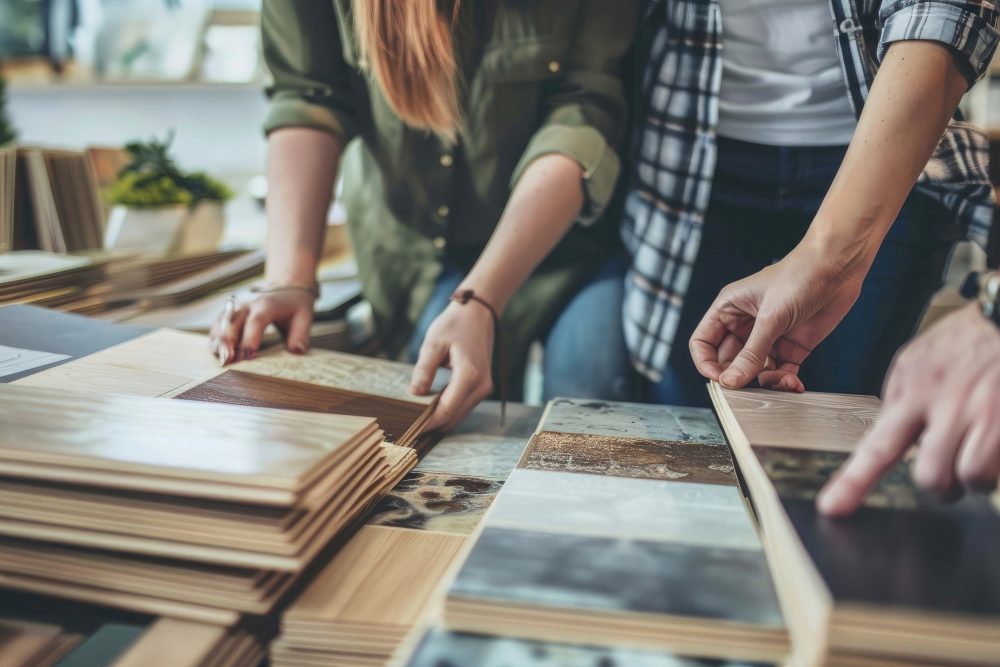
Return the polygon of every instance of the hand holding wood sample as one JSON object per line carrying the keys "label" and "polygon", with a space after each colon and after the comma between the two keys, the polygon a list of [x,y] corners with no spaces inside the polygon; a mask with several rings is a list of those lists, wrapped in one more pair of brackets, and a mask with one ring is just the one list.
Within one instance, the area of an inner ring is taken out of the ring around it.
{"label": "hand holding wood sample", "polygon": [[858,514],[839,520],[819,515],[815,496],[875,420],[879,402],[875,397],[812,393],[792,394],[762,390],[728,390],[714,383],[709,387],[715,407],[738,461],[760,519],[770,563],[785,608],[796,651],[793,657],[797,665],[840,664],[914,665],[918,663],[1000,665],[1000,515],[985,497],[968,498],[958,505],[946,505],[915,487],[907,460],[895,465],[875,488]]}

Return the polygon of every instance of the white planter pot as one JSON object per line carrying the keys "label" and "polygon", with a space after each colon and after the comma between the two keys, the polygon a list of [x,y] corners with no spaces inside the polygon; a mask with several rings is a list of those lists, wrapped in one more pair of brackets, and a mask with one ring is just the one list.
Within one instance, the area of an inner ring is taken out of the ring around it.
{"label": "white planter pot", "polygon": [[105,237],[105,248],[110,249],[129,249],[157,255],[178,255],[210,252],[216,249],[223,236],[225,224],[224,207],[216,202],[202,202],[191,208],[182,205],[151,208],[135,208],[119,206],[112,207]]}

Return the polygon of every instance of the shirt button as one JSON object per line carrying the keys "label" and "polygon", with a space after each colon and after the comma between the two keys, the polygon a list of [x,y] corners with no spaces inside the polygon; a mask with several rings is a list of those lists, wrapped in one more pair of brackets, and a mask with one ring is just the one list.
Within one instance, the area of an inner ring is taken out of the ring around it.
{"label": "shirt button", "polygon": [[438,250],[442,250],[446,247],[447,243],[446,238],[439,236],[434,238],[432,242],[434,247]]}
{"label": "shirt button", "polygon": [[441,218],[445,218],[449,215],[450,211],[449,207],[447,205],[443,205],[437,208],[437,215]]}
{"label": "shirt button", "polygon": [[439,161],[442,167],[448,167],[452,166],[453,162],[453,157],[449,154],[442,154]]}
{"label": "shirt button", "polygon": [[559,61],[550,61],[548,64],[548,68],[551,73],[558,73],[561,67]]}

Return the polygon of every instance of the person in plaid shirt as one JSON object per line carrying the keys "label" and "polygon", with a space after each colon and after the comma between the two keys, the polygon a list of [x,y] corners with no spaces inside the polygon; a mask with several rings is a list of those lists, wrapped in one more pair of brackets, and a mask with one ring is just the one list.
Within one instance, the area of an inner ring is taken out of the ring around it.
{"label": "person in plaid shirt", "polygon": [[757,379],[762,387],[876,394],[895,351],[910,336],[930,296],[940,285],[943,266],[955,241],[965,238],[985,245],[992,224],[993,200],[987,172],[988,146],[984,135],[956,117],[956,107],[966,89],[986,72],[999,40],[996,6],[984,0],[652,0],[647,3],[640,42],[642,95],[636,110],[633,168],[626,198],[622,237],[631,255],[623,313],[625,334],[634,366],[649,379],[650,398],[661,403],[706,405],[705,377],[738,388]]}

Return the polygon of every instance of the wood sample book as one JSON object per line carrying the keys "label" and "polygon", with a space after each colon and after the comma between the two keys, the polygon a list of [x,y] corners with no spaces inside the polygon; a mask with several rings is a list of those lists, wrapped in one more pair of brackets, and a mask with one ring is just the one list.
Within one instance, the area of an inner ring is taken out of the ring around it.
{"label": "wood sample book", "polygon": [[788,616],[797,665],[868,665],[957,664],[1000,665],[1000,516],[986,497],[970,497],[949,507],[915,488],[907,459],[893,467],[872,492],[861,509],[850,517],[836,519],[820,516],[815,507],[816,494],[847,457],[876,418],[880,402],[874,397],[815,393],[793,394],[760,390],[726,390],[713,383],[709,390],[758,512],[772,569]]}
{"label": "wood sample book", "polygon": [[367,418],[32,388],[16,384],[0,386],[0,466],[5,474],[0,481],[0,529],[0,586],[207,622],[232,623],[239,612],[266,613],[285,590],[291,578],[416,461],[395,455],[390,464],[376,421]]}
{"label": "wood sample book", "polygon": [[340,395],[338,410],[344,414],[365,415],[377,418],[385,431],[387,441],[420,449],[423,427],[436,405],[437,395],[415,396],[408,391],[414,366],[382,359],[315,349],[304,355],[296,355],[281,349],[273,349],[263,353],[255,359],[238,363],[232,367],[242,375],[227,377],[228,389],[221,380],[206,390],[207,394],[240,393],[239,383],[249,383],[248,374],[293,381],[327,388],[326,396]]}
{"label": "wood sample book", "polygon": [[728,448],[710,411],[555,398],[515,470],[506,481],[471,552],[448,592],[444,618],[445,627],[466,632],[544,641],[644,648],[703,657],[754,660],[780,660],[787,651],[787,639],[781,611],[758,534],[736,481]]}

